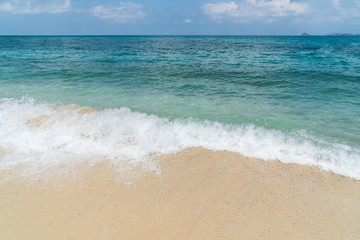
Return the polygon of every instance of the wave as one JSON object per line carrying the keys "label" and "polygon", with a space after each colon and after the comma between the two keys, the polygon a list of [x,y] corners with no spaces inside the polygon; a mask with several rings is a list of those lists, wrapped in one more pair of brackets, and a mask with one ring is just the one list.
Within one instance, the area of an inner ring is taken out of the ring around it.
{"label": "wave", "polygon": [[278,160],[285,163],[293,163],[314,165],[326,170],[356,179],[360,179],[360,150],[347,145],[327,142],[304,133],[296,133],[290,134],[249,124],[237,125],[228,125],[212,121],[202,121],[194,119],[180,119],[172,120],[168,118],[132,111],[128,108],[108,109],[98,111],[91,108],[74,105],[59,106],[46,103],[36,103],[34,99],[28,98],[22,98],[21,100],[11,99],[0,99],[0,171],[11,169],[26,165],[29,172],[34,174],[45,169],[60,166],[78,164],[85,161],[96,162],[108,160],[122,168],[135,165],[157,170],[154,156],[178,152],[188,148],[201,147],[216,151],[223,150],[236,152],[249,157],[255,157],[267,160]]}

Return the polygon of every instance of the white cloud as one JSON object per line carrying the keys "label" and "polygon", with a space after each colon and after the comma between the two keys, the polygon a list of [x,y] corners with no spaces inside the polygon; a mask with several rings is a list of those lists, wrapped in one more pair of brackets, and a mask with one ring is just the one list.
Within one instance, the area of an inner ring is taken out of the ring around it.
{"label": "white cloud", "polygon": [[257,19],[265,19],[273,21],[275,17],[276,18],[294,16],[302,15],[308,13],[309,7],[306,3],[302,3],[296,2],[289,0],[245,0],[238,3],[232,2],[209,3],[205,4],[202,8],[204,14],[215,20],[219,20],[228,18],[243,22],[249,21]]}
{"label": "white cloud", "polygon": [[6,1],[0,1],[0,11],[4,11],[9,12],[13,14],[30,14],[51,13],[60,13],[67,12],[71,10],[71,4],[70,0],[29,0],[25,1],[17,0],[10,0]]}
{"label": "white cloud", "polygon": [[340,4],[339,0],[331,0],[333,4],[336,9],[339,9],[340,5]]}
{"label": "white cloud", "polygon": [[111,20],[115,22],[125,23],[126,22],[139,20],[145,18],[147,14],[146,13],[143,5],[129,2],[120,3],[120,6],[114,6],[104,7],[103,5],[99,5],[92,8],[90,11],[92,15],[103,19],[107,19]]}
{"label": "white cloud", "polygon": [[188,24],[192,22],[192,19],[185,19],[181,22],[187,24]]}
{"label": "white cloud", "polygon": [[208,15],[213,18],[221,18],[222,16],[226,16],[237,17],[239,13],[239,12],[237,4],[233,2],[225,3],[221,2],[223,3],[217,3],[213,4],[209,3],[205,4],[202,8],[203,8],[204,14]]}
{"label": "white cloud", "polygon": [[335,14],[338,19],[343,20],[349,18],[353,18],[360,17],[360,0],[331,0],[335,9],[336,9],[336,14]]}

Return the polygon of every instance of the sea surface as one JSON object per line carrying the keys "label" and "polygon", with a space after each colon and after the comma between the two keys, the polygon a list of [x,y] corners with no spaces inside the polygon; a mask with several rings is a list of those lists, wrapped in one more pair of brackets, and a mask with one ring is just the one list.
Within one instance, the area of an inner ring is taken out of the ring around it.
{"label": "sea surface", "polygon": [[318,166],[342,175],[360,179],[360,36],[311,36],[307,37],[287,36],[65,36],[1,36],[0,41],[0,172],[25,165],[27,174],[32,174],[48,168],[85,162],[107,160],[124,167],[130,163],[156,169],[156,165],[152,160],[154,156],[181,151],[193,147],[203,147],[208,149],[233,151],[251,157]]}

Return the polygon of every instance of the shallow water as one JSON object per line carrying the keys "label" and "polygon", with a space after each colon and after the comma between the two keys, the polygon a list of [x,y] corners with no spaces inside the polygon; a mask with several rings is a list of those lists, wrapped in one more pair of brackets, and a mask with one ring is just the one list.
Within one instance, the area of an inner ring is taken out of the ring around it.
{"label": "shallow water", "polygon": [[[216,150],[230,150],[249,156],[315,165],[351,177],[360,179],[360,37],[285,37],[157,36],[55,37],[0,37],[0,140],[0,147],[7,153],[0,163],[1,169],[22,161],[36,162],[48,167],[49,157],[70,154],[57,162],[88,158],[109,158],[120,163],[124,159],[136,162],[146,162],[149,155],[178,151],[185,148],[200,146]],[[60,110],[55,107],[69,104],[93,107],[96,111],[81,115],[72,110]],[[31,127],[28,123],[33,119],[46,116],[46,126]],[[124,115],[118,113],[123,106],[129,108]],[[55,145],[48,142],[59,136]],[[85,149],[98,149],[93,154]],[[104,131],[111,135],[100,135]],[[108,108],[112,109],[106,112],[101,111]]]}

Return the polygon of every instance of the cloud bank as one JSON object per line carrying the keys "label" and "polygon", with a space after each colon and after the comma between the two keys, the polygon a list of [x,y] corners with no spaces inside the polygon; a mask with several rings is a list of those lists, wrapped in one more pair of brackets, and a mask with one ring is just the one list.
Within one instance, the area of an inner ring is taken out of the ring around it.
{"label": "cloud bank", "polygon": [[104,19],[108,19],[113,21],[114,22],[124,23],[129,22],[134,22],[138,20],[144,19],[147,15],[143,5],[130,2],[123,2],[118,6],[110,6],[106,7],[102,5],[99,5],[94,7],[90,9],[90,13],[94,16]]}
{"label": "cloud bank", "polygon": [[247,0],[237,3],[233,2],[206,3],[202,6],[203,12],[206,15],[215,20],[230,19],[241,22],[247,22],[252,20],[265,19],[271,19],[284,17],[304,15],[309,12],[309,7],[307,3],[296,2],[289,0]]}
{"label": "cloud bank", "polygon": [[11,12],[9,13],[16,14],[30,14],[51,13],[51,14],[67,12],[71,10],[71,4],[70,0],[29,0],[25,1],[15,0],[10,0],[8,1],[0,1],[0,11]]}
{"label": "cloud bank", "polygon": [[355,18],[359,18],[360,16],[360,0],[331,0],[331,1],[333,4],[333,6],[336,10],[337,14],[340,19]]}

